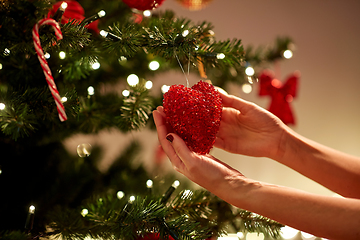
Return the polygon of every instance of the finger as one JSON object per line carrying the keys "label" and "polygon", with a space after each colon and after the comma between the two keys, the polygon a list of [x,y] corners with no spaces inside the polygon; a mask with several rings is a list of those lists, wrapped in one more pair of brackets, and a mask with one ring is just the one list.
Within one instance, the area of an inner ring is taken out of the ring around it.
{"label": "finger", "polygon": [[165,117],[166,117],[166,114],[165,114],[163,106],[158,106],[157,109],[158,112]]}
{"label": "finger", "polygon": [[[167,138],[166,138],[169,133],[166,123],[165,117],[164,116],[160,108],[160,111],[157,110],[153,111],[153,116],[157,131],[159,141],[164,151],[169,158],[171,162],[175,169],[175,170],[180,171],[179,168],[183,169],[181,160],[180,159],[177,155],[174,149]],[[172,134],[175,135],[177,134]]]}
{"label": "finger", "polygon": [[238,110],[242,113],[244,114],[253,108],[253,103],[247,101],[240,98],[236,97],[232,95],[228,95],[221,93],[220,94],[220,95],[223,101],[223,106],[225,107],[229,107],[234,108]]}
{"label": "finger", "polygon": [[192,165],[194,161],[193,161],[195,156],[194,152],[191,151],[183,140],[178,135],[174,134],[170,133],[172,134],[168,134],[167,138],[171,144],[176,154],[181,161],[181,164],[177,166],[181,171],[184,166],[187,169],[191,168]]}

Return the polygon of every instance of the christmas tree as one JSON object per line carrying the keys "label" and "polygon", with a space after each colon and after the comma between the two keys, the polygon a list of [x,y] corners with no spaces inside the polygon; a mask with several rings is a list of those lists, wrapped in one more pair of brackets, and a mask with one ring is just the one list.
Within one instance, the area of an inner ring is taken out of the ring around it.
{"label": "christmas tree", "polygon": [[[18,0],[0,2],[0,149],[2,156],[0,160],[0,186],[3,196],[0,201],[0,235],[5,239],[31,239],[54,236],[69,239],[91,237],[105,239],[133,239],[151,236],[155,238],[202,239],[220,235],[230,226],[236,231],[262,232],[277,238],[281,224],[240,209],[236,209],[205,191],[178,190],[174,176],[161,176],[161,181],[154,179],[153,187],[144,184],[154,176],[141,165],[133,166],[132,161],[142,148],[135,140],[122,152],[106,172],[99,171],[98,166],[102,151],[99,147],[79,143],[77,157],[68,152],[63,143],[66,139],[79,133],[95,134],[104,129],[116,129],[124,133],[148,128],[154,129],[151,112],[157,106],[162,104],[163,96],[151,94],[152,81],[145,80],[157,74],[171,70],[184,72],[185,76],[191,72],[219,87],[226,89],[229,82],[241,85],[256,80],[258,71],[268,64],[281,58],[283,53],[291,44],[291,38],[278,38],[274,47],[265,49],[243,48],[240,39],[216,41],[210,22],[194,23],[187,19],[176,17],[172,11],[161,11],[161,0],[154,6],[154,0],[134,6],[138,1],[78,1]],[[114,88],[120,84],[124,89],[120,92]],[[157,11],[146,11],[156,7]],[[164,93],[168,86],[163,86]]]}

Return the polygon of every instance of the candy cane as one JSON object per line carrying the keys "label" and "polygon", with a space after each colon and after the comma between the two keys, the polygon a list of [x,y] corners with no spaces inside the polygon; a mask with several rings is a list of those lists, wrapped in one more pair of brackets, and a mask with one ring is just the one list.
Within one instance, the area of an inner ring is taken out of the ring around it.
{"label": "candy cane", "polygon": [[41,46],[39,34],[39,27],[46,24],[52,26],[55,31],[55,34],[57,38],[57,40],[59,40],[63,38],[59,25],[54,19],[48,18],[46,18],[41,20],[34,26],[32,31],[33,39],[34,46],[37,53],[38,58],[44,73],[47,82],[50,90],[57,106],[57,108],[59,115],[60,120],[63,121],[67,120],[67,118],[63,104],[62,104],[60,96],[53,78],[51,71],[45,58],[44,53]]}

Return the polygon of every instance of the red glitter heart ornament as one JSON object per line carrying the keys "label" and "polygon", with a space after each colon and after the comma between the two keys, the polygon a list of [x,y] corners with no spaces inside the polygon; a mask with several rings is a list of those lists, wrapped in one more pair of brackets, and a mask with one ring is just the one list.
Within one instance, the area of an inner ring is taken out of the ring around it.
{"label": "red glitter heart ornament", "polygon": [[216,135],[219,129],[222,111],[222,100],[218,91],[211,84],[201,81],[190,88],[180,85],[172,85],[169,90],[169,91],[164,94],[163,105],[166,118],[167,124],[173,128],[174,132],[180,136],[186,143],[190,150],[200,154],[205,154],[209,153],[215,141]]}

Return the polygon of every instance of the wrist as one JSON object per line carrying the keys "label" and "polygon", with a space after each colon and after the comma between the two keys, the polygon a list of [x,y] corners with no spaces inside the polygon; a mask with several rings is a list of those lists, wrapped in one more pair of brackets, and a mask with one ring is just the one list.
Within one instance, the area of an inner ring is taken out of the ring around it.
{"label": "wrist", "polygon": [[228,178],[226,179],[227,185],[226,187],[222,189],[222,195],[217,195],[225,201],[237,207],[248,210],[252,201],[252,193],[258,189],[262,187],[262,185],[260,182],[247,178],[243,175],[239,175],[234,177]]}

